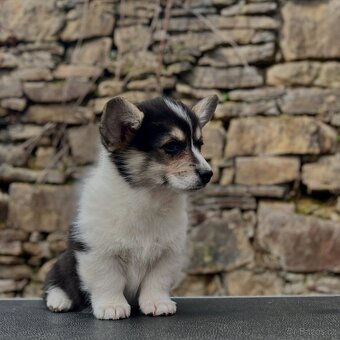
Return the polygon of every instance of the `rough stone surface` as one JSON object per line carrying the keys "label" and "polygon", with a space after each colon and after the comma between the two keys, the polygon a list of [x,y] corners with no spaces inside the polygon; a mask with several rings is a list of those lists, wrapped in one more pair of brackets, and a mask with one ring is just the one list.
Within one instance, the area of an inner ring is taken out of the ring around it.
{"label": "rough stone surface", "polygon": [[113,73],[126,77],[131,80],[143,78],[152,74],[157,75],[159,72],[159,58],[154,54],[149,51],[145,51],[141,50],[141,51],[129,54],[123,55],[125,56],[112,62],[108,66],[108,70]]}
{"label": "rough stone surface", "polygon": [[340,190],[340,154],[337,154],[333,156],[325,156],[319,159],[319,161],[315,163],[310,163],[303,165],[302,170],[302,180],[309,190],[314,190],[323,191],[321,190],[335,191]]}
{"label": "rough stone surface", "polygon": [[239,184],[252,185],[265,185],[278,184],[295,181],[299,178],[300,163],[297,158],[285,157],[243,157],[241,158],[236,158],[236,164],[235,171],[236,173],[235,182]]}
{"label": "rough stone surface", "polygon": [[[154,98],[158,96],[158,93],[152,92],[133,91],[130,91],[122,93],[119,95],[123,97],[127,100],[133,103],[138,103],[143,101],[146,100]],[[102,112],[105,105],[111,98],[112,97],[104,97],[102,98],[98,98],[90,101],[89,106],[93,109],[95,113],[100,113]]]}
{"label": "rough stone surface", "polygon": [[315,81],[315,85],[323,87],[340,88],[340,63],[338,62],[327,62],[322,65],[318,76],[316,80]]}
{"label": "rough stone surface", "polygon": [[235,173],[234,168],[224,168],[222,172],[220,182],[221,185],[228,185],[232,184],[234,179]]}
{"label": "rough stone surface", "polygon": [[324,115],[329,113],[334,114],[340,112],[340,90],[326,90],[315,88],[300,88],[288,90],[284,96],[278,100],[278,102],[281,112],[289,114],[293,114]]}
{"label": "rough stone surface", "polygon": [[313,275],[308,277],[307,282],[308,289],[315,292],[325,294],[330,294],[339,293],[340,291],[340,282],[338,276],[329,277],[325,277]]}
{"label": "rough stone surface", "polygon": [[73,78],[92,78],[96,79],[101,75],[102,71],[102,69],[96,66],[88,65],[73,65],[63,64],[58,66],[54,73],[54,77],[58,79]]}
{"label": "rough stone surface", "polygon": [[106,80],[104,81],[99,83],[98,88],[98,94],[100,97],[115,96],[122,92],[123,92],[123,86],[122,82],[113,80]]}
{"label": "rough stone surface", "polygon": [[76,80],[72,80],[68,82],[53,83],[33,82],[28,82],[24,84],[24,91],[28,98],[34,102],[43,103],[48,103],[65,102],[85,97],[92,89],[92,83],[85,81]]}
{"label": "rough stone surface", "polygon": [[200,59],[199,64],[202,65],[209,65],[215,67],[220,67],[241,65],[245,62],[251,64],[255,64],[261,62],[269,62],[274,56],[275,51],[275,47],[273,43],[266,43],[268,44],[249,46],[241,46],[236,49],[232,48],[220,48],[207,53]]}
{"label": "rough stone surface", "polygon": [[16,241],[8,242],[0,241],[0,255],[8,255],[17,256],[22,254],[22,246],[20,241]]}
{"label": "rough stone surface", "polygon": [[203,132],[204,144],[202,147],[202,153],[207,159],[218,158],[222,157],[223,153],[225,136],[224,135],[224,130],[222,126],[219,122],[212,122],[203,128]]}
{"label": "rough stone surface", "polygon": [[21,97],[22,95],[22,89],[20,81],[18,79],[6,76],[4,76],[0,78],[0,99],[2,98],[17,97]]}
{"label": "rough stone surface", "polygon": [[26,151],[24,147],[17,145],[0,144],[0,164],[5,163],[16,166],[20,166],[25,164],[28,156]]}
{"label": "rough stone surface", "polygon": [[72,188],[69,186],[65,186],[35,185],[14,183],[10,187],[9,214],[9,224],[14,228],[18,228],[27,231],[42,231],[51,232],[59,229],[66,230],[71,220],[74,209]]}
{"label": "rough stone surface", "polygon": [[27,100],[23,98],[6,98],[8,99],[3,99],[1,102],[1,107],[12,110],[17,111],[22,111],[24,110],[26,106]]}
{"label": "rough stone surface", "polygon": [[238,270],[224,275],[228,294],[231,295],[241,296],[242,295],[280,295],[282,291],[283,287],[283,280],[273,273],[269,272],[265,272],[255,273],[251,271],[247,270]]}
{"label": "rough stone surface", "polygon": [[340,29],[340,3],[336,0],[329,0],[331,1],[314,3],[307,7],[303,1],[287,1],[284,5],[282,10],[283,22],[281,46],[285,60],[313,59],[340,58],[340,46],[334,43],[337,39],[337,33]]}
{"label": "rough stone surface", "polygon": [[115,31],[115,35],[114,40],[119,52],[123,54],[129,52],[137,52],[142,49],[147,49],[151,41],[151,33],[147,26],[138,25],[140,26],[120,27]]}
{"label": "rough stone surface", "polygon": [[53,163],[53,159],[55,158],[56,154],[56,150],[52,147],[46,147],[42,146],[37,149],[36,153],[36,157],[34,163],[34,167],[35,167],[39,169],[44,169],[48,167]]}
{"label": "rough stone surface", "polygon": [[8,228],[6,229],[0,230],[0,239],[5,242],[18,241],[25,241],[27,240],[29,235],[26,231],[15,229]]}
{"label": "rough stone surface", "polygon": [[320,71],[321,64],[318,62],[309,62],[303,61],[301,62],[293,62],[274,65],[267,70],[267,80],[268,84],[276,86],[279,85],[308,86],[313,85]]}
{"label": "rough stone surface", "polygon": [[156,77],[151,77],[144,80],[134,80],[130,82],[127,86],[128,91],[129,90],[138,90],[151,91],[155,91],[159,90],[160,87],[164,89],[171,89],[175,87],[175,83],[173,78],[167,77],[160,77],[159,81]]}
{"label": "rough stone surface", "polygon": [[287,192],[287,188],[283,186],[273,185],[258,185],[254,186],[236,185],[232,185],[234,186],[229,186],[227,191],[229,191],[231,195],[233,192],[235,195],[246,196],[265,197],[278,198],[282,198],[286,197]]}
{"label": "rough stone surface", "polygon": [[278,258],[281,267],[285,270],[296,272],[311,272],[323,270],[328,270],[336,272],[340,272],[340,240],[340,223],[324,220],[318,218],[291,213],[287,214],[287,210],[276,205],[276,207],[269,203],[261,202],[259,206],[259,220],[257,236],[257,240],[263,249]]}
{"label": "rough stone surface", "polygon": [[18,280],[31,278],[32,274],[32,270],[29,266],[22,264],[24,265],[0,265],[0,279],[13,279]]}
{"label": "rough stone surface", "polygon": [[224,219],[213,221],[209,223],[204,223],[194,228],[191,233],[191,248],[190,255],[191,260],[189,268],[189,272],[195,274],[202,273],[215,273],[227,270],[231,270],[241,266],[252,262],[254,255],[247,236],[247,228],[252,227],[248,225],[249,222],[245,220],[239,210],[233,210],[226,215]]}
{"label": "rough stone surface", "polygon": [[99,136],[99,130],[98,125],[92,124],[87,126],[81,127],[77,127],[69,129],[69,140],[72,154],[75,160],[79,164],[83,164],[92,163],[96,160],[98,152]]}
{"label": "rough stone surface", "polygon": [[32,68],[23,68],[19,69],[13,73],[15,77],[23,81],[33,81],[52,80],[53,78],[51,72],[47,67],[43,68],[44,67],[34,67]]}
{"label": "rough stone surface", "polygon": [[218,275],[209,276],[197,275],[188,275],[173,292],[173,296],[181,296],[185,295],[192,296],[196,296],[208,295],[221,296],[226,295],[226,293],[220,278]]}
{"label": "rough stone surface", "polygon": [[211,186],[206,189],[195,197],[194,198],[194,203],[197,209],[225,209],[238,208],[243,210],[256,209],[256,200],[252,195],[248,188],[221,187]]}
{"label": "rough stone surface", "polygon": [[220,30],[220,34],[216,34],[213,32],[189,32],[173,35],[167,47],[167,51],[174,51],[177,53],[167,56],[167,61],[191,60],[192,56],[202,52],[208,51],[215,47],[219,46],[221,44],[227,44],[233,41],[238,44],[261,43],[271,42],[275,40],[275,35],[268,31],[259,31],[247,28],[243,28],[241,29],[226,29]]}
{"label": "rough stone surface", "polygon": [[34,105],[30,106],[24,119],[27,122],[35,123],[40,124],[44,124],[50,122],[72,124],[85,124],[93,120],[93,112],[88,108],[69,105],[50,105],[46,106],[40,105]]}
{"label": "rough stone surface", "polygon": [[21,290],[26,283],[26,281],[18,281],[20,282],[10,279],[0,279],[0,293],[5,293],[14,291]]}
{"label": "rough stone surface", "polygon": [[94,1],[89,3],[88,8],[80,6],[74,9],[70,15],[71,17],[67,22],[66,26],[61,35],[62,40],[69,42],[81,38],[81,39],[98,37],[108,35],[112,33],[114,23],[113,8],[109,3],[102,3],[98,1]]}
{"label": "rough stone surface", "polygon": [[40,182],[55,184],[63,184],[65,180],[64,173],[58,170],[54,169],[49,169],[48,171],[34,170],[29,169],[25,168],[13,167],[3,163],[0,167],[0,180],[5,183],[16,182],[26,182],[33,183]]}
{"label": "rough stone surface", "polygon": [[229,89],[237,87],[241,88],[250,87],[254,87],[259,86],[263,84],[263,78],[256,68],[253,67],[245,68],[238,67],[226,69],[221,69],[206,67],[197,67],[187,76],[187,80],[191,86],[201,88],[224,88]]}
{"label": "rough stone surface", "polygon": [[38,274],[37,272],[36,279],[40,282],[44,282],[46,278],[47,274],[55,263],[56,261],[56,259],[54,259],[47,261],[39,270]]}
{"label": "rough stone surface", "polygon": [[281,87],[264,87],[255,89],[247,90],[234,90],[229,92],[228,94],[228,98],[232,101],[239,101],[249,103],[274,100],[281,97],[283,94],[284,96],[285,90]]}
{"label": "rough stone surface", "polygon": [[275,101],[258,101],[251,103],[228,102],[220,104],[217,109],[215,115],[216,118],[224,120],[228,120],[235,117],[252,116],[260,114],[265,115],[276,115],[280,114]]}
{"label": "rough stone surface", "polygon": [[14,36],[16,40],[23,41],[46,41],[56,39],[58,33],[64,23],[64,15],[60,12],[56,10],[56,0],[47,0],[42,3],[38,0],[21,1],[19,0],[2,0],[1,9],[2,24],[7,29],[2,29],[0,33],[0,42],[4,42],[9,41]]}
{"label": "rough stone surface", "polygon": [[[278,28],[278,23],[273,19],[269,17],[263,16],[240,16],[231,17],[207,16],[207,20],[208,20],[216,27],[220,29],[231,29],[235,28],[244,29],[264,29],[274,30]],[[209,27],[204,21],[197,18],[172,18],[169,23],[169,31],[172,32],[196,31],[197,32],[205,31],[209,31]]]}
{"label": "rough stone surface", "polygon": [[234,5],[226,8],[222,9],[221,14],[224,16],[230,16],[246,14],[262,14],[266,13],[275,12],[277,8],[277,4],[272,2],[254,3],[248,3],[248,4],[243,1],[240,1]]}
{"label": "rough stone surface", "polygon": [[85,42],[77,49],[72,49],[68,51],[68,56],[67,61],[70,62],[75,61],[79,64],[86,65],[99,65],[104,67],[108,64],[109,60],[109,55],[111,48],[112,42],[110,38],[99,38]]}
{"label": "rough stone surface", "polygon": [[17,124],[19,125],[13,125],[8,128],[8,136],[10,140],[15,141],[21,141],[26,140],[32,138],[36,138],[41,135],[43,131],[42,127],[34,125],[26,124],[28,125],[21,125]]}
{"label": "rough stone surface", "polygon": [[228,141],[226,149],[226,156],[229,157],[245,155],[256,155],[265,154],[269,155],[296,154],[319,154],[331,152],[335,148],[336,140],[336,132],[328,126],[324,124],[307,117],[283,117],[278,118],[252,118],[254,117],[236,119],[232,120],[227,137]]}

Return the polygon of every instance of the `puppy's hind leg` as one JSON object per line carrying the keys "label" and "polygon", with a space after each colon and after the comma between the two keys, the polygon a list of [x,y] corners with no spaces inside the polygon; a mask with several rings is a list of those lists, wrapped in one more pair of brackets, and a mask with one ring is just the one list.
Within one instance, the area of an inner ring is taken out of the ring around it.
{"label": "puppy's hind leg", "polygon": [[66,312],[70,310],[72,306],[72,301],[61,288],[57,287],[51,287],[47,292],[46,300],[46,304],[49,309],[54,312]]}
{"label": "puppy's hind leg", "polygon": [[44,286],[44,299],[48,308],[54,312],[66,312],[72,309],[77,309],[83,305],[85,301],[85,297],[80,287],[80,282],[77,270],[77,262],[73,250],[68,249],[66,252],[61,255],[48,274]]}

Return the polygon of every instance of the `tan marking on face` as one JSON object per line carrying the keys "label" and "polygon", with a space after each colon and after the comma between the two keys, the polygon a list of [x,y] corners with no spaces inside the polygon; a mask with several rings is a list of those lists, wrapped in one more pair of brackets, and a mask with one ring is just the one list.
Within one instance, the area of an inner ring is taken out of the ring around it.
{"label": "tan marking on face", "polygon": [[202,135],[201,130],[199,126],[198,125],[195,131],[195,136],[196,140],[200,140],[202,137]]}
{"label": "tan marking on face", "polygon": [[191,153],[187,151],[181,153],[178,157],[176,157],[169,162],[165,167],[165,170],[167,174],[175,174],[193,172],[195,171],[195,168],[194,159]]}
{"label": "tan marking on face", "polygon": [[171,141],[176,140],[180,142],[184,142],[185,140],[185,136],[183,132],[179,128],[175,127],[169,133],[161,139],[160,145],[162,146]]}
{"label": "tan marking on face", "polygon": [[185,141],[185,136],[183,131],[176,127],[174,128],[170,131],[170,137],[171,135],[174,139],[178,139],[180,141]]}

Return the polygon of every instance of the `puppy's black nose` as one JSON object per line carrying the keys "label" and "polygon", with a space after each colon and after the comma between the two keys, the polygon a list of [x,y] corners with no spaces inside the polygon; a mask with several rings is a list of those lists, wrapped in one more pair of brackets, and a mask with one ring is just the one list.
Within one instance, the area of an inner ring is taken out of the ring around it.
{"label": "puppy's black nose", "polygon": [[214,173],[210,170],[197,170],[198,173],[201,180],[203,184],[207,184],[210,180],[213,174]]}

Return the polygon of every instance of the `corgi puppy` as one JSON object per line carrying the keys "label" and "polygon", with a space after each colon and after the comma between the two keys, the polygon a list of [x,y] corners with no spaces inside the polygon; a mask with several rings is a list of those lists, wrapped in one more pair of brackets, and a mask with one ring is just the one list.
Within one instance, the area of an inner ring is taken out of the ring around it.
{"label": "corgi puppy", "polygon": [[161,97],[135,105],[120,97],[113,98],[105,105],[100,124],[101,145],[98,162],[82,187],[76,220],[70,230],[68,248],[59,258],[48,274],[44,288],[44,296],[47,307],[54,312],[64,312],[78,309],[87,304],[91,304],[94,316],[99,319],[121,319],[130,317],[131,306],[138,303],[141,311],[147,315],[170,315],[176,313],[176,304],[170,298],[170,291],[180,274],[184,264],[187,228],[186,193],[203,188],[212,177],[211,167],[203,157],[200,150],[203,143],[202,128],[212,117],[218,102],[217,96],[209,96],[190,109],[179,101]]}

